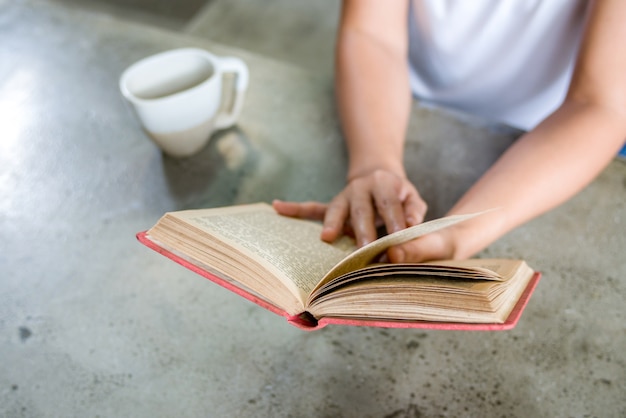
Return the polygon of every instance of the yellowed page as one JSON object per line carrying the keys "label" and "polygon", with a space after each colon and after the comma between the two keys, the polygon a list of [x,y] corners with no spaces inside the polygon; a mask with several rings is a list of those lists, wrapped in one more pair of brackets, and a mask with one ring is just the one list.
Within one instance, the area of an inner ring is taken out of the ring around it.
{"label": "yellowed page", "polygon": [[351,254],[343,260],[325,275],[323,279],[317,284],[316,289],[323,285],[330,280],[348,272],[362,268],[370,264],[381,254],[389,248],[417,238],[453,225],[480,215],[487,212],[481,212],[473,214],[451,216],[430,221],[387,235],[359,249]]}
{"label": "yellowed page", "polygon": [[[475,259],[463,261],[447,262],[441,263],[461,267],[469,267],[487,271],[497,271],[503,274],[502,281],[494,280],[487,276],[487,280],[477,280],[473,278],[454,280],[431,276],[416,277],[407,271],[406,274],[389,272],[384,270],[366,275],[367,281],[354,278],[331,290],[323,293],[309,301],[307,310],[318,318],[323,316],[352,317],[405,320],[438,320],[468,322],[505,322],[532,277],[533,271],[523,260],[485,259]],[[343,276],[335,280],[340,281],[348,276]]]}
{"label": "yellowed page", "polygon": [[452,260],[436,261],[424,263],[425,264],[445,266],[469,268],[484,269],[494,272],[504,280],[510,280],[518,271],[523,261],[514,259],[484,259],[474,258],[476,259],[458,260]]}
{"label": "yellowed page", "polygon": [[330,245],[320,240],[321,224],[277,215],[271,206],[266,204],[254,204],[223,208],[174,212],[168,214],[184,221],[220,239],[253,259],[270,271],[290,289],[303,303],[307,296],[324,275],[336,264],[356,249],[353,240],[346,237]]}
{"label": "yellowed page", "polygon": [[165,215],[184,222],[225,243],[261,265],[281,282],[303,305],[311,292],[325,282],[346,272],[366,266],[373,261],[375,257],[391,246],[416,238],[473,217],[480,214],[452,216],[428,222],[388,235],[358,250],[352,238],[343,237],[331,245],[320,240],[322,226],[320,223],[291,218],[278,215],[269,204],[261,203],[248,205],[172,212]]}

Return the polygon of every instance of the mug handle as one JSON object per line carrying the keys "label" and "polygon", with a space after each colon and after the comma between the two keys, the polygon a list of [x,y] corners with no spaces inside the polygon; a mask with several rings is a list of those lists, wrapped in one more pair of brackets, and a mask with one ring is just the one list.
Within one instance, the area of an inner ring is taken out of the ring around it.
{"label": "mug handle", "polygon": [[216,119],[214,125],[215,129],[223,129],[232,126],[236,121],[242,109],[245,95],[248,86],[249,78],[248,68],[244,61],[235,57],[222,57],[220,60],[220,68],[222,74],[232,72],[236,74],[236,82],[234,88],[234,101],[230,110],[226,110],[219,114]]}

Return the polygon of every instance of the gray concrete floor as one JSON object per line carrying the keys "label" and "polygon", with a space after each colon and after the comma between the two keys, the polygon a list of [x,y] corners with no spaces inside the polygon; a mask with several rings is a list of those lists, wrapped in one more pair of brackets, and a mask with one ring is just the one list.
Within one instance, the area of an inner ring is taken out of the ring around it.
{"label": "gray concrete floor", "polygon": [[[481,333],[334,327],[309,334],[289,326],[286,321],[210,283],[139,245],[133,235],[151,226],[165,211],[281,199],[329,199],[342,185],[346,162],[332,98],[332,84],[323,71],[310,72],[296,62],[284,63],[270,51],[259,53],[224,45],[185,31],[187,19],[177,28],[113,7],[116,12],[40,0],[0,0],[0,265],[0,417],[484,417],[626,417],[626,315],[624,311],[626,227],[626,163],[616,160],[575,199],[495,242],[482,256],[524,258],[545,274],[518,326],[509,332]],[[117,90],[119,74],[134,61],[156,52],[184,46],[202,47],[221,55],[238,55],[250,65],[251,83],[238,127],[217,134],[199,155],[182,161],[164,157],[149,140]],[[430,217],[440,215],[519,134],[511,129],[415,104],[408,131],[406,163],[410,175],[431,205]],[[205,19],[208,5],[194,16]]]}
{"label": "gray concrete floor", "polygon": [[146,24],[176,30],[183,30],[193,17],[197,15],[204,6],[207,0],[183,0],[174,2],[163,0],[45,0],[51,3],[74,9],[84,10],[102,15],[107,15],[114,18]]}
{"label": "gray concrete floor", "polygon": [[330,76],[332,72],[334,43],[337,22],[339,18],[340,0],[184,0],[175,2],[164,0],[48,0],[73,7],[110,15],[118,18],[182,31],[197,37],[244,49]]}
{"label": "gray concrete floor", "polygon": [[308,70],[328,74],[332,74],[334,42],[339,14],[340,0],[273,0],[269,1],[249,0],[212,0],[187,24],[185,31],[191,34],[265,55],[299,66]]}

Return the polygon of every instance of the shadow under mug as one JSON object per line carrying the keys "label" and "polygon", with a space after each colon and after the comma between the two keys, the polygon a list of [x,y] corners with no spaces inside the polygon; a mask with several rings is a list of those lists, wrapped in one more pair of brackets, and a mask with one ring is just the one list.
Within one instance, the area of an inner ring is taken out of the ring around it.
{"label": "shadow under mug", "polygon": [[[156,144],[166,153],[174,157],[185,157],[193,155],[205,146],[214,131],[230,127],[235,124],[242,108],[249,78],[248,68],[241,59],[234,57],[218,57],[205,50],[196,48],[183,48],[168,51],[145,58],[128,67],[120,77],[120,89],[123,96],[133,107],[145,130]],[[229,95],[222,95],[224,74],[234,73],[236,76],[232,104],[227,109],[221,101]]]}

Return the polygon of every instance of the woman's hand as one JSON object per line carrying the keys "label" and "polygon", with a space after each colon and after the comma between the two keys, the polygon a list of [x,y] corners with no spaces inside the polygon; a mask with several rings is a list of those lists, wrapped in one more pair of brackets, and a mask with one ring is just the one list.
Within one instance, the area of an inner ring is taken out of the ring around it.
{"label": "woman's hand", "polygon": [[[420,196],[416,188],[404,177],[387,170],[376,170],[370,173],[352,179],[340,193],[328,204],[317,202],[294,202],[274,201],[273,206],[279,214],[305,219],[322,220],[324,224],[321,239],[327,242],[332,242],[345,233],[353,234],[359,247],[368,244],[377,238],[377,226],[384,226],[388,234],[422,222],[428,206]],[[390,262],[414,262],[452,257],[454,250],[450,234],[445,232],[429,235],[402,245],[391,248],[386,255]]]}
{"label": "woman's hand", "polygon": [[325,212],[322,239],[331,242],[340,236],[346,224],[354,234],[358,247],[363,246],[377,239],[377,226],[384,226],[388,234],[422,222],[427,206],[414,186],[404,177],[386,170],[376,170],[368,174],[351,179],[344,189],[328,205]]}

